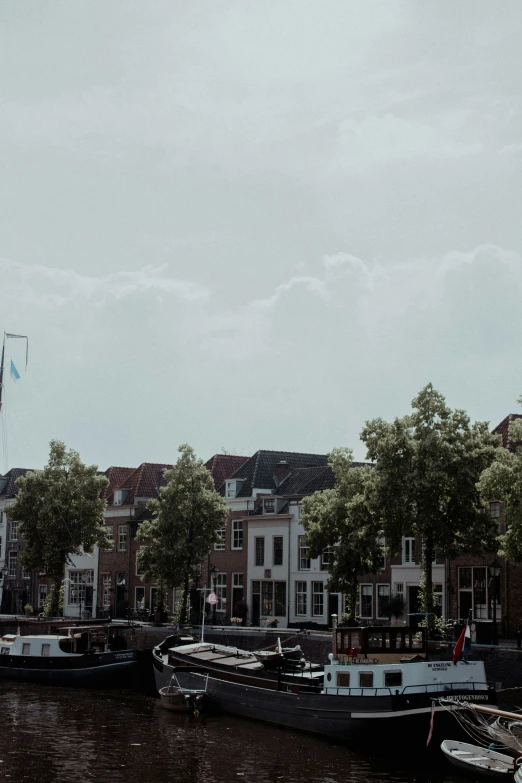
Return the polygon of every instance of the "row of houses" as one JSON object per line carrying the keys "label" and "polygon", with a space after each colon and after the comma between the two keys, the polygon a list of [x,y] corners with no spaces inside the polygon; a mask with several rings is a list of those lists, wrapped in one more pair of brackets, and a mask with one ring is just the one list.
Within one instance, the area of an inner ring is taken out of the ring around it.
{"label": "row of houses", "polygon": [[[250,457],[221,454],[213,456],[206,464],[230,509],[228,525],[220,531],[200,571],[192,598],[196,615],[203,585],[213,590],[217,597],[212,619],[220,624],[247,612],[247,621],[257,626],[277,621],[280,627],[328,627],[330,615],[344,612],[343,595],[327,591],[329,552],[325,550],[319,558],[310,558],[300,517],[302,498],[335,485],[326,455],[260,450]],[[137,468],[111,467],[105,472],[109,482],[104,494],[107,504],[105,519],[112,541],[111,548],[72,558],[64,573],[64,614],[71,617],[136,616],[153,608],[157,586],[144,583],[138,569],[136,533],[141,521],[150,517],[146,502],[158,495],[168,464],[144,463]],[[466,617],[471,609],[475,619],[487,624],[496,617],[505,633],[522,627],[521,601],[522,568],[502,562],[501,569],[490,567],[496,553],[485,553],[481,559],[463,555],[453,561],[436,560],[431,569],[439,614],[453,618]],[[397,621],[411,621],[419,610],[420,540],[405,536],[400,552],[391,557],[384,553],[376,573],[360,576],[358,616],[367,623],[388,623],[392,609]],[[23,543],[19,540],[16,522],[9,523],[3,510],[16,496],[15,480],[28,471],[13,468],[0,481],[0,613],[22,613],[27,606],[40,611],[49,590],[47,582],[36,574],[24,571],[17,560]],[[514,415],[510,415],[493,430],[502,436],[504,446],[509,449],[508,426]],[[491,503],[491,514],[500,516],[501,504]],[[173,610],[177,597],[174,591],[167,600]]]}

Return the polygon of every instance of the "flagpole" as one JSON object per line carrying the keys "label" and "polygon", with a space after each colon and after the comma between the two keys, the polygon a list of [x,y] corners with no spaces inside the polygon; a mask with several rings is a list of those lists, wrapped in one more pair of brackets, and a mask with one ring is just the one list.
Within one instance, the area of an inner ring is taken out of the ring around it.
{"label": "flagpole", "polygon": [[0,368],[0,414],[2,409],[3,385],[4,370],[5,350],[6,337],[6,333],[4,332],[2,351],[1,357]]}

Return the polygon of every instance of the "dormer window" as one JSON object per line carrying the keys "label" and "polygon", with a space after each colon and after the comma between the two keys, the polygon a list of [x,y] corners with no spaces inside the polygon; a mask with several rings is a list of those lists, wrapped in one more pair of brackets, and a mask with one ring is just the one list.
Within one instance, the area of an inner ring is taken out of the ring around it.
{"label": "dormer window", "polygon": [[263,504],[263,509],[265,514],[274,514],[275,512],[275,498],[271,498],[267,499],[264,499]]}
{"label": "dormer window", "polygon": [[234,481],[227,481],[226,484],[226,497],[228,498],[232,498],[236,497],[236,482]]}
{"label": "dormer window", "polygon": [[115,506],[123,504],[129,494],[129,490],[119,489],[114,491],[114,498],[113,505]]}

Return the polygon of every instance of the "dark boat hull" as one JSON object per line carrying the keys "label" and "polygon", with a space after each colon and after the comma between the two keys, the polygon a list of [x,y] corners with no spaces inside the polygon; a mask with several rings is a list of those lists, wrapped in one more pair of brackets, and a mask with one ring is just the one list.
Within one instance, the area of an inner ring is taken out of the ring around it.
{"label": "dark boat hull", "polygon": [[[246,677],[244,683],[227,679],[227,673],[209,670],[207,693],[209,707],[214,706],[227,713],[351,742],[374,742],[378,736],[380,744],[407,731],[409,737],[416,737],[424,746],[430,729],[432,700],[428,694],[414,694],[407,697],[399,696],[372,696],[370,706],[368,697],[327,695],[308,689],[296,687],[285,682],[280,683],[281,691],[274,687],[274,681],[256,682],[254,678]],[[176,667],[176,675],[181,687],[196,689],[205,687],[206,671],[188,670],[186,662],[180,660],[179,667],[187,667],[184,671]],[[441,707],[436,707],[436,736],[451,736],[457,726],[453,717]],[[157,690],[169,683],[174,667],[163,662],[154,654],[154,667]]]}
{"label": "dark boat hull", "polygon": [[137,667],[137,650],[132,650],[117,652],[112,652],[65,657],[36,657],[7,655],[0,656],[0,679],[46,684],[86,686],[112,685],[121,684],[122,680],[129,679]]}

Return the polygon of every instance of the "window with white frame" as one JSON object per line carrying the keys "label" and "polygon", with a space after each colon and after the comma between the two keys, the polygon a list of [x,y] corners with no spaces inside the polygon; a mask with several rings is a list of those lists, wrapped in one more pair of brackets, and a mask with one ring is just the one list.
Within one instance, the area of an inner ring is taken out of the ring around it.
{"label": "window with white frame", "polygon": [[118,551],[127,551],[128,535],[128,524],[118,525]]}
{"label": "window with white frame", "polygon": [[213,584],[215,593],[218,600],[215,608],[217,612],[226,612],[227,588],[226,583],[227,581],[225,573],[214,574]]}
{"label": "window with white frame", "polygon": [[273,566],[283,565],[283,536],[273,536]]}
{"label": "window with white frame", "polygon": [[145,609],[145,587],[137,586],[135,589],[135,608],[138,612]]}
{"label": "window with white frame", "polygon": [[502,504],[499,502],[493,501],[495,502],[490,502],[489,506],[489,510],[490,516],[497,519],[500,518],[502,511]]}
{"label": "window with white frame", "polygon": [[22,579],[30,579],[31,577],[31,571],[23,567],[22,570]]}
{"label": "window with white frame", "polygon": [[308,589],[307,591],[308,583],[305,581],[295,581],[295,612],[296,616],[307,616],[307,599]]}
{"label": "window with white frame", "polygon": [[324,583],[321,581],[312,582],[312,616],[317,617],[322,617],[324,612]]}
{"label": "window with white frame", "polygon": [[403,556],[402,560],[403,564],[415,564],[415,537],[403,537]]}
{"label": "window with white frame", "polygon": [[10,551],[8,555],[8,577],[16,577],[17,561],[17,551]]}
{"label": "window with white frame", "polygon": [[433,583],[433,596],[435,611],[438,615],[442,615],[443,603],[443,583]]}
{"label": "window with white frame", "polygon": [[255,537],[255,566],[264,566],[265,546],[265,537]]}
{"label": "window with white frame", "polygon": [[265,580],[261,582],[261,607],[262,615],[267,617],[276,616],[286,616],[286,582],[278,581]]}
{"label": "window with white frame", "polygon": [[105,550],[106,551],[112,551],[115,545],[114,536],[114,529],[112,525],[105,525],[108,539],[108,545]]}
{"label": "window with white frame", "polygon": [[305,543],[305,535],[300,535],[298,539],[298,570],[310,570],[311,564],[309,553],[309,547]]}
{"label": "window with white frame", "polygon": [[12,541],[18,541],[18,521],[16,520],[11,520],[10,523],[10,535],[9,540]]}
{"label": "window with white frame", "polygon": [[458,581],[459,585],[459,615],[461,619],[467,618],[471,610],[474,620],[491,620],[493,616],[493,602],[495,598],[497,619],[502,616],[501,606],[499,601],[500,593],[500,576],[492,577],[489,573],[489,567],[459,567]]}
{"label": "window with white frame", "polygon": [[232,550],[241,550],[243,547],[243,520],[233,520],[232,525]]}
{"label": "window with white frame", "polygon": [[111,573],[102,573],[102,604],[104,608],[108,608],[111,604]]}
{"label": "window with white frame", "polygon": [[46,584],[40,584],[38,587],[38,608],[43,610],[45,602],[47,598],[48,588]]}
{"label": "window with white frame", "polygon": [[236,482],[234,481],[227,481],[226,484],[226,497],[229,498],[235,498],[236,496]]}
{"label": "window with white frame", "polygon": [[321,553],[321,570],[328,570],[329,566],[333,563],[333,547],[328,547]]}
{"label": "window with white frame", "polygon": [[373,584],[360,584],[360,618],[370,619],[373,618]]}
{"label": "window with white frame", "polygon": [[216,539],[214,545],[214,551],[220,551],[225,550],[225,543],[226,527],[221,527],[216,532]]}
{"label": "window with white frame", "polygon": [[390,615],[389,609],[390,595],[390,584],[377,584],[377,619],[388,619]]}
{"label": "window with white frame", "polygon": [[73,570],[69,572],[69,604],[85,604],[86,592],[86,588],[93,585],[94,577],[94,570]]}

